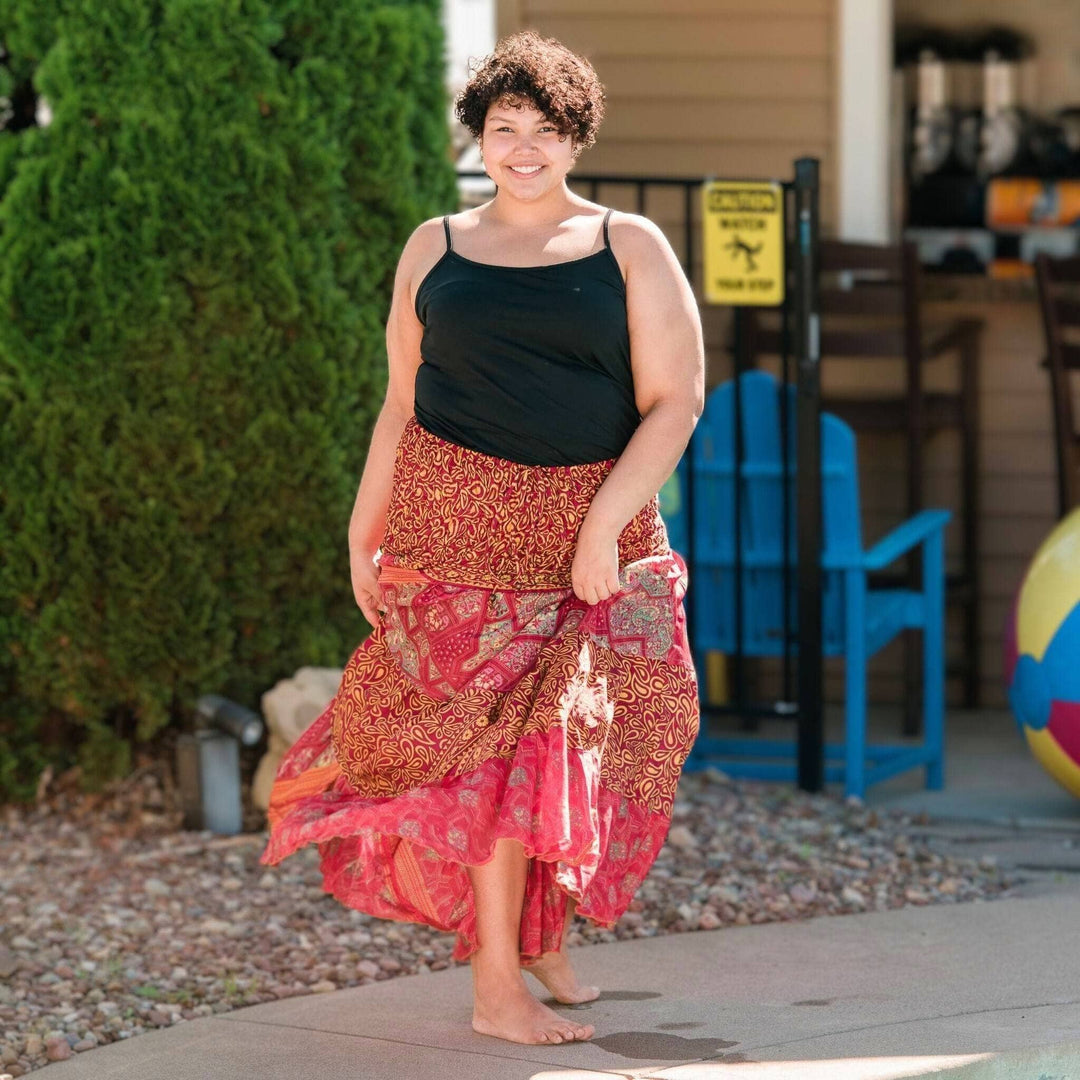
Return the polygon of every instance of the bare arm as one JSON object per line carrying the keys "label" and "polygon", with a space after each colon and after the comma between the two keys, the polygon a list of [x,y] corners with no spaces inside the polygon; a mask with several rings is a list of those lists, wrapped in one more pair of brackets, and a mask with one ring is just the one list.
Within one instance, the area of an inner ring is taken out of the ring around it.
{"label": "bare arm", "polygon": [[443,235],[437,218],[417,227],[403,249],[396,272],[391,306],[386,327],[386,342],[389,370],[386,396],[375,425],[350,521],[348,535],[350,552],[373,558],[384,536],[397,444],[405,425],[414,414],[414,391],[416,372],[421,362],[420,348],[423,326],[416,317],[411,285],[419,270],[438,258],[432,248]]}
{"label": "bare arm", "polygon": [[643,419],[595,496],[582,527],[582,533],[592,532],[613,540],[673,473],[704,407],[704,345],[699,311],[690,285],[663,232],[649,219],[634,215],[611,232],[618,242],[627,272],[627,306],[634,388],[638,411]]}

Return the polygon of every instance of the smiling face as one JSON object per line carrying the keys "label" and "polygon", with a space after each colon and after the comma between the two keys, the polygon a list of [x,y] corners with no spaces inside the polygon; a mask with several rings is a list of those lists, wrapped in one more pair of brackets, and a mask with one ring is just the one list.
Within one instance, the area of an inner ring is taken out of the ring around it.
{"label": "smiling face", "polygon": [[481,143],[485,170],[499,187],[522,199],[534,199],[559,186],[573,163],[573,138],[568,134],[560,134],[558,128],[538,110],[528,102],[515,105],[504,100],[492,102],[487,111]]}

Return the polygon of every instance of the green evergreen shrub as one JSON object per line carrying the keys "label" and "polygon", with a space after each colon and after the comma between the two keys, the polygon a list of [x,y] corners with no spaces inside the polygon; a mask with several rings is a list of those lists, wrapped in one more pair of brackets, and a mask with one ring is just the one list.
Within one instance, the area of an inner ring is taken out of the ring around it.
{"label": "green evergreen shrub", "polygon": [[351,596],[346,529],[386,376],[384,329],[397,257],[415,224],[456,206],[444,84],[443,33],[435,0],[0,0],[0,30],[7,53],[0,91],[41,94],[53,112],[50,124],[0,130],[0,798],[28,798],[44,765],[81,763],[87,787],[125,773],[132,744],[168,725],[186,726],[196,696],[215,691],[258,709],[261,692],[302,664],[341,665],[369,629]]}

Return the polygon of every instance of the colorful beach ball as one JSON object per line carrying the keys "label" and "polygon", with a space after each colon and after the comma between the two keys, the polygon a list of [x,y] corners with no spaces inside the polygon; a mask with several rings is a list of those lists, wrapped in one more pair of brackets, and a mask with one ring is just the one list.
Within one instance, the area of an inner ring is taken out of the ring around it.
{"label": "colorful beach ball", "polygon": [[1080,508],[1061,521],[1036,552],[1020,587],[1005,636],[1005,680],[1012,712],[1035,757],[1052,777],[1075,796],[1080,797]]}

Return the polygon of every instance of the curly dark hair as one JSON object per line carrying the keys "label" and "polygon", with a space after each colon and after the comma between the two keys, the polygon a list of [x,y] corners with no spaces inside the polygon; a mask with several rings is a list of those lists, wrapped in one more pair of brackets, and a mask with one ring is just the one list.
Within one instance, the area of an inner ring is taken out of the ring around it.
{"label": "curly dark hair", "polygon": [[531,104],[554,124],[562,134],[572,135],[574,159],[595,142],[597,130],[604,115],[606,97],[602,84],[588,60],[570,50],[555,38],[544,38],[532,30],[524,30],[506,37],[498,42],[493,53],[483,58],[454,102],[455,115],[476,139],[481,136],[489,106],[496,101],[519,107]]}

